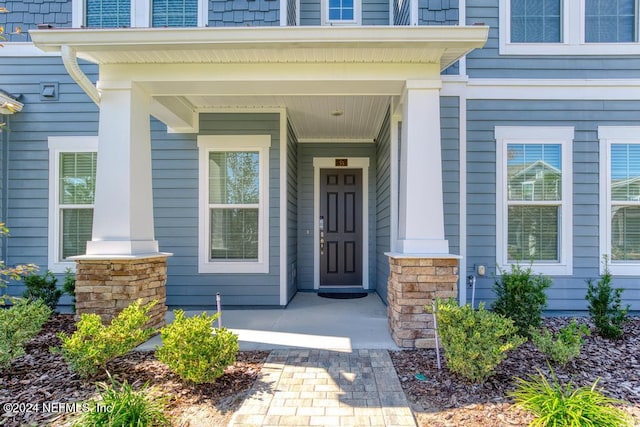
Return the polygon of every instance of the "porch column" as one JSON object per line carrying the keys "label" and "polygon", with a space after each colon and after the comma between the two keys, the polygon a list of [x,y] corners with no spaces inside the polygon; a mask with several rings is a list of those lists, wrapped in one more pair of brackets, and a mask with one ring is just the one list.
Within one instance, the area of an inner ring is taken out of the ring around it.
{"label": "porch column", "polygon": [[439,92],[441,81],[407,81],[403,106],[402,134],[401,139],[399,216],[398,251],[405,254],[449,254],[448,242],[444,237],[444,218],[440,126],[440,115]]}
{"label": "porch column", "polygon": [[101,92],[99,133],[92,240],[87,243],[86,255],[77,257],[76,296],[76,309],[79,314],[89,312],[99,314],[105,322],[111,320],[117,313],[137,299],[141,299],[143,303],[158,299],[158,304],[151,310],[149,326],[159,327],[164,324],[166,293],[166,259],[169,254],[159,253],[154,231],[150,132],[150,97],[132,82],[103,82],[99,88]]}
{"label": "porch column", "polygon": [[398,239],[395,252],[389,253],[390,273],[387,289],[388,313],[391,335],[398,346],[413,348],[433,347],[435,343],[433,317],[425,311],[425,306],[431,306],[433,299],[455,297],[458,277],[458,256],[449,254],[449,246],[444,233],[444,215],[440,124],[440,107],[439,90],[442,84],[438,79],[437,80],[407,81],[402,108],[402,116],[400,154],[400,185],[398,223]]}
{"label": "porch column", "polygon": [[158,244],[154,236],[153,199],[152,192],[150,130],[150,97],[130,81],[100,86],[101,94],[96,186],[92,239],[87,245],[87,255],[111,255],[124,256],[158,253]]}

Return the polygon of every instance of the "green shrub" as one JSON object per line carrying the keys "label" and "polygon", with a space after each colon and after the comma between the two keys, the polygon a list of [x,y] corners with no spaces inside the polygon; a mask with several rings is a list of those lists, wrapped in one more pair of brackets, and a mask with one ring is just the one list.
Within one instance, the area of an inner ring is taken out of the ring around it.
{"label": "green shrub", "polygon": [[0,370],[9,367],[12,360],[24,354],[24,346],[27,342],[38,334],[44,324],[51,314],[51,310],[41,300],[33,301],[18,299],[13,306],[7,309],[0,309]]}
{"label": "green shrub", "polygon": [[225,368],[235,363],[237,353],[239,349],[237,336],[224,328],[214,329],[213,324],[219,314],[208,316],[204,312],[199,316],[185,318],[183,310],[176,310],[174,322],[164,327],[161,331],[163,346],[156,349],[156,357],[182,378],[197,383],[209,383],[222,376]]}
{"label": "green shrub", "polygon": [[631,419],[624,411],[612,405],[624,403],[615,399],[606,397],[596,389],[598,381],[597,379],[591,387],[574,388],[571,383],[564,386],[559,383],[555,373],[551,371],[551,383],[540,370],[538,375],[529,375],[529,380],[515,378],[517,389],[510,394],[518,406],[533,413],[536,417],[529,426],[579,427],[614,427],[630,425]]}
{"label": "green shrub", "polygon": [[623,326],[627,319],[627,314],[630,307],[621,308],[621,295],[624,289],[620,288],[613,289],[611,286],[612,277],[608,268],[608,260],[606,256],[604,258],[604,271],[599,280],[595,284],[592,279],[587,280],[588,289],[587,290],[586,299],[589,303],[588,308],[591,317],[595,325],[597,333],[603,337],[611,339],[619,339],[623,334]]}
{"label": "green shrub", "polygon": [[76,280],[75,275],[69,267],[65,271],[65,276],[62,288],[63,292],[71,296],[72,300],[72,312],[76,313],[75,312],[75,305],[76,301],[75,294],[75,288]]}
{"label": "green shrub", "polygon": [[59,334],[62,344],[60,352],[73,371],[78,373],[82,377],[88,377],[94,375],[104,368],[107,362],[114,358],[125,354],[141,343],[149,339],[154,332],[152,328],[142,329],[149,319],[147,312],[157,301],[144,305],[138,300],[121,311],[111,322],[109,326],[103,325],[100,316],[96,314],[82,314],[77,326],[76,332],[69,336],[63,333]]}
{"label": "green shrub", "polygon": [[584,342],[583,335],[589,335],[589,329],[584,325],[578,325],[574,318],[570,324],[560,329],[555,336],[547,329],[540,331],[534,328],[531,329],[530,333],[532,341],[536,347],[550,359],[564,366],[571,360],[578,356]]}
{"label": "green shrub", "polygon": [[542,312],[546,306],[547,298],[545,291],[552,283],[548,277],[533,274],[531,267],[524,268],[517,264],[511,264],[511,271],[499,270],[500,278],[496,280],[493,288],[497,297],[491,307],[493,311],[513,320],[521,336],[529,337],[530,327],[538,328],[541,324]]}
{"label": "green shrub", "polygon": [[494,370],[506,357],[507,351],[516,348],[527,340],[517,335],[517,330],[512,320],[498,314],[490,312],[484,309],[484,303],[481,303],[477,311],[468,304],[460,308],[454,300],[437,302],[437,310],[438,334],[443,346],[448,368],[453,372],[471,381],[479,383],[484,381],[493,374]]}
{"label": "green shrub", "polygon": [[97,385],[102,389],[99,393],[100,399],[89,402],[89,410],[82,413],[72,426],[77,427],[143,427],[170,426],[170,421],[164,412],[166,407],[166,398],[154,395],[155,391],[149,388],[147,382],[137,391],[128,382],[119,383],[109,376],[111,384],[103,383]]}
{"label": "green shrub", "polygon": [[43,275],[34,274],[28,275],[24,278],[24,281],[26,289],[22,297],[32,300],[41,299],[51,310],[55,310],[59,300],[62,295],[62,290],[56,288],[57,280],[53,273],[47,270]]}

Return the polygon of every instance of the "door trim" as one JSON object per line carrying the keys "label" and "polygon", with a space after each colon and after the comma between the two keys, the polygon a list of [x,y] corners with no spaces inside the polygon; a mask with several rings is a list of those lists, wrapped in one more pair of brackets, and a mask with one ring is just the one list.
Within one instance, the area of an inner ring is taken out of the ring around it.
{"label": "door trim", "polygon": [[[314,290],[320,289],[320,259],[319,246],[320,242],[319,231],[320,201],[320,169],[362,169],[362,175],[362,250],[362,285],[363,289],[369,289],[369,178],[369,167],[370,159],[365,157],[346,157],[349,167],[342,167],[336,166],[336,157],[313,157],[314,177],[314,204],[313,208],[314,216],[314,227],[313,231],[314,243]],[[345,157],[338,157],[341,159],[345,159]]]}

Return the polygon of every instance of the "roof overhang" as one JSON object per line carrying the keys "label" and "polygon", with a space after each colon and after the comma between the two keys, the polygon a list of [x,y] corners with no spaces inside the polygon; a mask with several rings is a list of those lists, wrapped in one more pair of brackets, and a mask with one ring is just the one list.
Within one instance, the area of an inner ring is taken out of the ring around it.
{"label": "roof overhang", "polygon": [[[359,131],[348,132],[323,118],[346,97],[378,97],[378,116],[383,116],[391,96],[401,96],[405,81],[415,79],[440,80],[440,72],[474,49],[482,47],[487,40],[489,28],[485,26],[401,26],[313,27],[149,28],[115,29],[51,29],[29,31],[34,44],[45,52],[61,52],[67,70],[96,103],[100,102],[99,91],[82,72],[77,62],[78,58],[100,65],[100,74],[98,86],[102,90],[126,80],[135,82],[154,98],[152,114],[174,130],[182,132],[198,132],[197,113],[221,108],[264,107],[284,107],[317,124],[315,129],[337,129],[330,135],[308,132],[308,139],[321,138],[372,139],[372,134],[366,135]],[[291,97],[321,96],[327,102],[301,103]],[[373,103],[362,103],[362,115],[354,110],[354,117],[364,116]],[[376,125],[365,123],[361,126],[372,132]],[[352,118],[345,113],[344,123],[353,123]]]}
{"label": "roof overhang", "polygon": [[370,63],[438,63],[444,69],[472,50],[483,46],[488,37],[488,26],[422,26],[308,27],[295,27],[168,28],[98,29],[63,29],[33,30],[29,32],[35,45],[47,53],[61,51],[63,45],[71,47],[77,52],[78,57],[97,64],[240,63],[323,63],[347,62]]}

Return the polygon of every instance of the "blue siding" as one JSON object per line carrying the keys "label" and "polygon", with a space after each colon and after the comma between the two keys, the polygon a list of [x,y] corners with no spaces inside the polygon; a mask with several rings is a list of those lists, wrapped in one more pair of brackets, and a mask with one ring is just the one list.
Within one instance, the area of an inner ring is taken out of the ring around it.
{"label": "blue siding", "polygon": [[[0,13],[0,27],[4,27],[6,34],[7,41],[14,42],[26,42],[31,41],[28,32],[29,29],[35,29],[38,24],[49,24],[56,27],[71,27],[72,19],[72,0],[7,0],[2,2],[2,6],[7,8],[10,13]],[[19,35],[14,34],[16,27],[21,27],[23,33]]]}
{"label": "blue siding", "polygon": [[298,281],[297,279],[298,235],[298,199],[297,146],[297,138],[290,123],[288,123],[287,144],[287,231],[287,254],[288,258],[287,263],[287,295],[289,299],[296,293]]}
{"label": "blue siding", "polygon": [[449,243],[450,253],[455,254],[460,254],[459,237],[460,215],[459,217],[460,205],[459,154],[459,97],[440,97],[442,159],[443,191],[445,230],[445,236]]}
{"label": "blue siding", "polygon": [[[496,176],[494,127],[507,125],[518,126],[575,126],[575,136],[573,147],[573,276],[553,276],[553,286],[548,290],[549,310],[556,311],[585,310],[587,305],[584,299],[586,291],[585,279],[597,278],[599,273],[599,180],[597,127],[603,125],[635,125],[640,114],[640,101],[507,101],[469,100],[468,107],[467,191],[468,213],[467,221],[468,237],[467,264],[469,268],[467,274],[471,274],[474,263],[488,266],[488,275],[478,281],[476,299],[491,301],[494,297],[492,286],[495,273],[496,217]],[[637,278],[615,277],[613,286],[628,288],[622,296],[636,310],[640,309],[640,289]]]}
{"label": "blue siding", "polygon": [[300,0],[300,26],[316,26],[321,25],[321,9],[320,0]]}
{"label": "blue siding", "polygon": [[269,193],[270,200],[269,213],[270,241],[269,274],[197,274],[198,237],[198,152],[196,144],[197,135],[185,135],[167,134],[165,126],[156,121],[152,123],[155,229],[161,250],[173,253],[168,262],[167,305],[172,306],[191,307],[214,306],[217,291],[222,295],[224,305],[261,305],[274,306],[279,305],[279,243],[280,239],[279,220],[280,216],[279,199],[279,114],[200,114],[200,134],[206,135],[245,134],[271,134],[269,177]]}
{"label": "blue siding", "polygon": [[390,5],[388,0],[362,0],[362,25],[389,25],[389,17],[390,11],[389,9]]}
{"label": "blue siding", "polygon": [[233,27],[242,26],[280,26],[280,2],[276,0],[209,0],[209,19],[208,26],[213,27],[220,27],[229,26]]}
{"label": "blue siding", "polygon": [[390,251],[391,225],[391,164],[390,160],[391,150],[391,141],[390,128],[391,124],[389,111],[388,111],[377,138],[376,148],[377,168],[375,177],[376,181],[376,231],[375,238],[376,246],[375,250],[376,254],[376,290],[383,300],[387,302],[387,284],[389,273],[389,261],[385,253]]}
{"label": "blue siding", "polygon": [[459,9],[458,0],[418,0],[418,19],[419,25],[459,25]]}
{"label": "blue siding", "polygon": [[[314,208],[313,157],[366,157],[370,158],[369,175],[369,230],[370,242],[376,234],[376,222],[375,218],[376,206],[376,165],[375,154],[376,148],[374,144],[315,144],[306,143],[298,145],[298,289],[307,290],[313,289],[313,244],[314,222],[313,214]],[[375,245],[370,243],[369,263],[369,270],[370,288],[375,288]]]}
{"label": "blue siding", "polygon": [[520,56],[516,55],[500,56],[498,32],[499,25],[498,10],[498,0],[476,0],[468,2],[467,11],[467,24],[482,23],[491,27],[488,41],[483,49],[475,50],[468,56],[467,65],[467,72],[470,77],[483,78],[570,78],[574,79],[583,78],[638,78],[640,67],[640,55],[615,57],[611,56],[569,56],[565,55],[553,56]]}
{"label": "blue siding", "polygon": [[[15,95],[22,95],[20,101],[26,105],[21,112],[9,117],[9,129],[0,135],[7,144],[3,149],[3,169],[2,182],[8,201],[3,207],[1,220],[10,228],[11,237],[6,240],[6,263],[10,265],[34,263],[43,271],[47,268],[48,228],[48,136],[96,135],[98,127],[97,107],[69,77],[59,57],[18,58],[2,57],[3,69],[11,70],[11,73],[0,73],[0,88]],[[59,101],[40,101],[40,85],[42,81],[59,81],[60,92]],[[11,285],[9,291],[13,296],[23,293],[23,287],[19,282]],[[83,69],[92,79],[96,78],[97,66],[82,65]],[[63,297],[61,304],[69,304],[69,297]]]}

